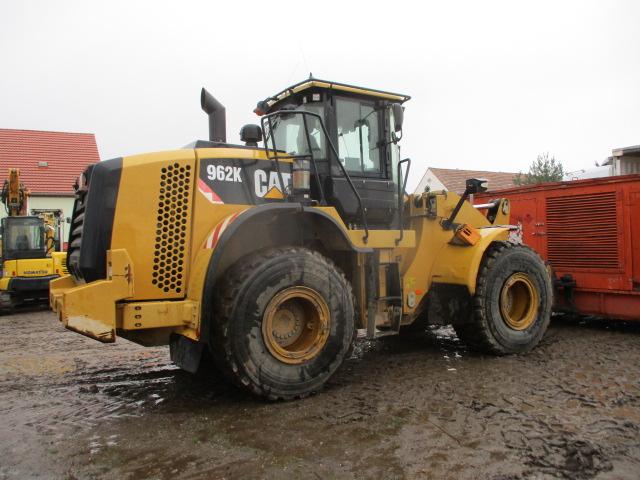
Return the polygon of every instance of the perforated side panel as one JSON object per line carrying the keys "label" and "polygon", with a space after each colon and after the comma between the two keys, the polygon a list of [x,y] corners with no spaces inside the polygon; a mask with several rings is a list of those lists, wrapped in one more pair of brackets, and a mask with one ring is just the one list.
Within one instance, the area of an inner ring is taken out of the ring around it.
{"label": "perforated side panel", "polygon": [[548,260],[554,267],[569,268],[614,269],[620,267],[620,258],[619,254],[616,192],[603,192],[590,194],[547,198],[547,205]]}
{"label": "perforated side panel", "polygon": [[173,163],[161,168],[159,196],[157,215],[157,226],[155,242],[153,273],[152,283],[164,292],[180,293],[184,290],[183,281],[184,266],[187,236],[187,222],[189,209],[190,187],[192,175],[190,166]]}

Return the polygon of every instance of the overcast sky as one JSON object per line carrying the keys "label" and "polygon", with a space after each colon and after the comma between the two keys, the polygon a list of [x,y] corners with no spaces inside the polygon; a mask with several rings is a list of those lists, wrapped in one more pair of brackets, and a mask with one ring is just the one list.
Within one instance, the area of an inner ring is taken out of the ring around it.
{"label": "overcast sky", "polygon": [[426,166],[511,171],[526,170],[539,153],[548,151],[569,170],[589,168],[609,155],[612,148],[640,144],[640,1],[569,1],[367,2],[187,1],[1,1],[0,6],[0,127],[95,133],[102,158],[180,147],[197,138],[207,139],[207,120],[199,105],[200,87],[205,86],[226,106],[228,141],[237,142],[240,127],[246,123],[259,123],[252,111],[257,101],[307,77],[311,71],[315,77],[405,93],[413,97],[406,105],[403,155],[413,159],[410,187],[414,187]]}

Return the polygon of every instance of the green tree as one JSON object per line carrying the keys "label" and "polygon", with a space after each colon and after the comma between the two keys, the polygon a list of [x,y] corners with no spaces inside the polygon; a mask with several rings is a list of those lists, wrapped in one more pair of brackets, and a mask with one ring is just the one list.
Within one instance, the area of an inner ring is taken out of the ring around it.
{"label": "green tree", "polygon": [[564,173],[562,164],[553,157],[550,157],[548,152],[538,155],[537,159],[531,164],[528,173],[518,173],[514,178],[514,183],[517,185],[526,185],[558,181],[562,180]]}

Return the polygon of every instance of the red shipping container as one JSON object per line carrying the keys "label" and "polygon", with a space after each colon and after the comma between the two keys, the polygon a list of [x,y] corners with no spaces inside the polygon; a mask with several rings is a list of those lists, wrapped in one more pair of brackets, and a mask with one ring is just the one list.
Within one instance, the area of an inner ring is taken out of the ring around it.
{"label": "red shipping container", "polygon": [[496,198],[508,198],[510,202],[510,223],[522,226],[524,243],[532,247],[551,265],[554,274],[556,310],[631,320],[640,320],[640,174],[525,186],[475,195],[474,204],[482,204]]}

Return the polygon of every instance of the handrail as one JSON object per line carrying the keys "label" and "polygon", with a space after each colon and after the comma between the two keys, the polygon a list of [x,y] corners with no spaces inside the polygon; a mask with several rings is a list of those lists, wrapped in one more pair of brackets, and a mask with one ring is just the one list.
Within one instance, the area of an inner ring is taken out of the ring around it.
{"label": "handrail", "polygon": [[[398,170],[397,174],[398,180],[398,215],[400,235],[398,239],[396,239],[396,245],[399,245],[403,238],[404,234],[404,226],[403,211],[404,203],[403,198],[405,193],[406,183],[408,179],[408,174],[410,169],[411,163],[410,158],[406,158],[398,162],[397,168]],[[406,162],[408,163],[407,168],[405,172],[404,180],[400,184],[401,173],[402,175],[402,169],[401,165]]]}
{"label": "handrail", "polygon": [[326,205],[326,199],[324,194],[324,190],[321,183],[317,166],[315,159],[313,155],[313,150],[311,144],[311,140],[308,127],[307,121],[305,115],[303,115],[303,120],[306,138],[308,147],[314,169],[314,174],[317,183],[320,190],[321,204]]}
{"label": "handrail", "polygon": [[[289,197],[289,193],[283,179],[278,158],[276,153],[275,157],[276,169],[278,175],[278,179],[282,188],[283,195],[288,199]],[[271,116],[267,115],[261,120],[262,126],[262,131],[265,132],[264,125],[264,120],[267,119],[269,126],[269,133],[273,132],[273,127],[271,121]],[[266,137],[265,139],[265,151],[268,159],[270,159],[268,145]],[[276,151],[275,140],[273,135],[271,135],[273,145],[274,154]]]}
{"label": "handrail", "polygon": [[[363,241],[366,245],[369,235],[369,231],[366,219],[366,213],[360,196],[344,166],[341,161],[336,148],[331,139],[320,115],[310,112],[299,110],[288,110],[284,111],[281,110],[265,115],[261,119],[262,127],[264,132],[265,119],[269,125],[269,133],[272,140],[274,154],[274,158],[280,179],[282,181],[273,131],[271,120],[272,117],[280,115],[294,115],[296,114],[303,115],[303,121],[305,128],[310,156],[316,173],[316,177],[319,181],[317,166],[312,151],[306,122],[305,115],[310,115],[318,120],[327,141],[337,161],[337,163],[357,200],[365,233]],[[281,156],[283,158],[297,158],[308,157],[305,155],[290,155],[286,154]],[[267,158],[272,159],[269,153],[268,141],[265,136],[265,147]],[[329,172],[331,172],[331,158],[329,155]],[[319,184],[323,198],[324,194],[321,184]]]}

